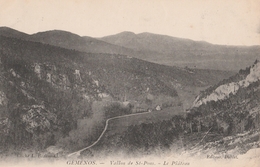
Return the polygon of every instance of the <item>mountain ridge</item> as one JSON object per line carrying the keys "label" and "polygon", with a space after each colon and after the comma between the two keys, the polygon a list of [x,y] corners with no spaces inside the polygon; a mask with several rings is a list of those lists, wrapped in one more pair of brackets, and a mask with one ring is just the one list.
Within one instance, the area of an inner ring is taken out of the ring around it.
{"label": "mountain ridge", "polygon": [[[110,36],[108,36],[101,38],[96,38],[84,36],[84,37],[65,31],[61,31],[59,30],[35,33],[24,37],[24,34],[17,35],[17,31],[12,33],[5,33],[2,29],[7,29],[6,27],[4,28],[0,28],[0,34],[2,35],[20,38],[27,40],[36,41],[69,49],[73,49],[85,52],[94,53],[103,53],[127,55],[133,57],[139,58],[147,61],[172,66],[176,66],[193,68],[238,71],[240,67],[244,67],[248,66],[257,58],[260,51],[260,46],[237,46],[213,45],[207,42],[194,41],[189,39],[185,39],[168,36],[149,33],[145,33],[135,34],[131,32],[124,32]],[[56,39],[51,37],[56,36]]]}
{"label": "mountain ridge", "polygon": [[82,52],[97,53],[121,54],[128,53],[129,55],[135,52],[130,49],[118,46],[102,41],[99,40],[92,37],[88,37],[86,36],[82,37],[76,34],[67,31],[59,30],[52,30],[40,32],[32,34],[29,35],[13,29],[5,27],[0,27],[0,35],[17,38],[23,38],[21,39],[32,41],[39,42],[65,48],[67,49],[71,49],[78,50]]}

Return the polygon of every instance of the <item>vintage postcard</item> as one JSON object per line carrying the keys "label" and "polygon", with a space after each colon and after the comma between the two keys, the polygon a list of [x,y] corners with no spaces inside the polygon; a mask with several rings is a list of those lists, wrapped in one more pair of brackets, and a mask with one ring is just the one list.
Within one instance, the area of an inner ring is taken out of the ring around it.
{"label": "vintage postcard", "polygon": [[133,167],[137,166],[156,167],[172,167],[176,166],[199,167],[217,166],[238,167],[256,167],[260,165],[260,0],[128,0],[0,0],[0,166],[8,166],[96,166]]}

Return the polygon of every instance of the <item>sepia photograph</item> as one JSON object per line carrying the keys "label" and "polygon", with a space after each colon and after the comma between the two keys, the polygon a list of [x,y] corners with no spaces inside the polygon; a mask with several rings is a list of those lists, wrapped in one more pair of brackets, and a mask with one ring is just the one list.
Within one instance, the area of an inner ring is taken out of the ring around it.
{"label": "sepia photograph", "polygon": [[113,167],[172,167],[176,166],[197,167],[260,167],[260,0],[0,0],[0,166],[13,167],[28,167],[32,166],[45,167],[75,167],[80,166]]}

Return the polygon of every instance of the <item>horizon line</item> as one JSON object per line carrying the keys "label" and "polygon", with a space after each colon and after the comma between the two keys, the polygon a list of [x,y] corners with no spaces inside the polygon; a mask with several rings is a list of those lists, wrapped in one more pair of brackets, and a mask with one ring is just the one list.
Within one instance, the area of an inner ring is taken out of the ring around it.
{"label": "horizon line", "polygon": [[28,35],[34,35],[38,33],[41,33],[55,31],[61,31],[69,33],[82,37],[90,37],[95,39],[100,40],[100,38],[108,37],[110,36],[117,35],[123,33],[131,33],[135,35],[138,35],[146,33],[155,35],[166,36],[168,37],[181,39],[188,40],[196,42],[202,42],[213,45],[219,46],[223,46],[246,47],[253,47],[260,46],[260,43],[258,46],[257,44],[253,45],[236,45],[230,44],[232,45],[222,44],[217,44],[213,43],[203,40],[196,40],[188,38],[182,37],[177,37],[165,34],[154,33],[150,32],[140,32],[138,33],[128,30],[123,31],[113,34],[102,36],[96,37],[98,36],[81,35],[78,34],[74,32],[68,31],[70,30],[58,29],[51,29],[40,31],[39,31],[32,33],[28,33],[11,27],[5,26],[0,26],[0,28],[5,28],[20,32],[21,33]]}

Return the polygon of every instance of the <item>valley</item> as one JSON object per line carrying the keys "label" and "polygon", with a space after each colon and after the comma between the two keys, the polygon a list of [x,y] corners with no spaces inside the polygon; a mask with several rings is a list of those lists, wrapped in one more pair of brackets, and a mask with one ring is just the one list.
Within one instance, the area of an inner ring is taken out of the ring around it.
{"label": "valley", "polygon": [[96,157],[107,154],[117,154],[119,150],[130,156],[141,156],[171,152],[193,156],[230,153],[238,150],[236,155],[245,154],[249,149],[259,148],[259,103],[260,62],[256,60],[259,56],[259,46],[246,47],[213,45],[205,42],[201,42],[148,33],[134,34],[130,32],[125,32],[111,36],[100,38],[82,37],[72,33],[58,30],[37,33],[30,35],[5,27],[0,27],[0,36],[0,143],[1,155],[21,154],[25,152],[40,153],[48,155],[62,154],[63,157]]}

